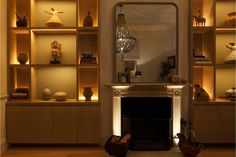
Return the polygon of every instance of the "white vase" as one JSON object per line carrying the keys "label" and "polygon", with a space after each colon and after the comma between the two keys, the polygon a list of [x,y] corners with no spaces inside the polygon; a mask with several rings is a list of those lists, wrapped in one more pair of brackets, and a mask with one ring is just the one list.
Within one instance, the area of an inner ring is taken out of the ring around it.
{"label": "white vase", "polygon": [[52,91],[47,87],[43,89],[42,94],[42,98],[43,100],[47,100],[51,99],[52,95]]}
{"label": "white vase", "polygon": [[59,91],[54,94],[54,99],[55,97],[56,101],[65,101],[67,96],[67,93],[66,93],[62,91]]}
{"label": "white vase", "polygon": [[236,46],[235,42],[230,42],[225,46],[230,49],[230,53],[226,56],[225,61],[225,63],[235,63],[236,61]]}

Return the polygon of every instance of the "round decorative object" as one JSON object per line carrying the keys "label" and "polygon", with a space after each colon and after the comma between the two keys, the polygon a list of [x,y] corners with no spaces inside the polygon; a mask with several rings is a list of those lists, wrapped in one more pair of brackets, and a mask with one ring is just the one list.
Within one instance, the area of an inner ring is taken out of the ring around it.
{"label": "round decorative object", "polygon": [[52,91],[47,87],[43,89],[42,94],[42,98],[43,100],[47,100],[51,99],[52,95]]}
{"label": "round decorative object", "polygon": [[234,87],[231,89],[226,90],[226,93],[227,97],[234,98],[236,98],[236,88]]}
{"label": "round decorative object", "polygon": [[230,52],[226,57],[224,62],[228,64],[235,64],[236,62],[236,45],[235,41],[230,41],[226,46],[229,50],[230,48]]}
{"label": "round decorative object", "polygon": [[179,75],[173,75],[171,78],[171,82],[174,83],[178,84],[181,83],[181,79]]}
{"label": "round decorative object", "polygon": [[231,12],[227,14],[228,16],[226,20],[225,21],[225,25],[228,26],[235,26],[236,18],[236,12]]}
{"label": "round decorative object", "polygon": [[67,94],[65,92],[59,91],[55,93],[54,96],[57,102],[58,101],[65,101],[67,96]]}
{"label": "round decorative object", "polygon": [[92,88],[90,87],[84,87],[83,96],[84,94],[85,100],[86,101],[91,101],[91,98],[93,94]]}
{"label": "round decorative object", "polygon": [[25,53],[19,53],[18,58],[19,63],[22,64],[26,64],[26,63],[28,60],[28,55]]}

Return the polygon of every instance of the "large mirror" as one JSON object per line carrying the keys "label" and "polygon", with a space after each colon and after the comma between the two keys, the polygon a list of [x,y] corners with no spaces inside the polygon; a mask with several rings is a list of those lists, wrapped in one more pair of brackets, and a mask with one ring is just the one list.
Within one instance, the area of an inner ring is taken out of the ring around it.
{"label": "large mirror", "polygon": [[[116,22],[115,31],[116,36],[115,41],[115,63],[116,61],[115,70],[115,81],[120,83],[125,82],[161,82],[165,82],[168,74],[178,73],[178,10],[175,4],[171,3],[133,3],[126,2],[122,3],[118,3],[115,8],[115,18]],[[125,34],[123,38],[119,38],[121,33]],[[128,29],[128,33],[125,29]]]}

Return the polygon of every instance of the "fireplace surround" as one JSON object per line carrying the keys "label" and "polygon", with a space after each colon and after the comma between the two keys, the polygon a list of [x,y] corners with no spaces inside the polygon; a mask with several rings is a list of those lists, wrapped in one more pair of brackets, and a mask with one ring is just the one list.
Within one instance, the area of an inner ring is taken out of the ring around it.
{"label": "fireplace surround", "polygon": [[132,83],[128,84],[126,83],[120,84],[111,84],[113,101],[112,103],[113,111],[112,116],[113,114],[113,135],[121,136],[127,132],[131,132],[131,143],[130,148],[137,150],[167,150],[171,147],[172,143],[172,139],[176,137],[176,134],[180,132],[181,107],[182,91],[183,85],[166,84],[154,83]]}

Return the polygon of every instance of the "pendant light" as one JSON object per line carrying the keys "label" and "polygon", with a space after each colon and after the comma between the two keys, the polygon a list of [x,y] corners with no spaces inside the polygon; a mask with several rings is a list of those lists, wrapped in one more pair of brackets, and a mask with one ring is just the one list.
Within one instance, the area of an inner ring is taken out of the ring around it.
{"label": "pendant light", "polygon": [[[123,13],[119,13],[118,16],[116,27],[116,47],[117,53],[126,53],[132,50],[134,46],[135,41],[136,39],[130,35],[125,19],[125,15]],[[120,6],[121,8],[122,10],[122,5]]]}

